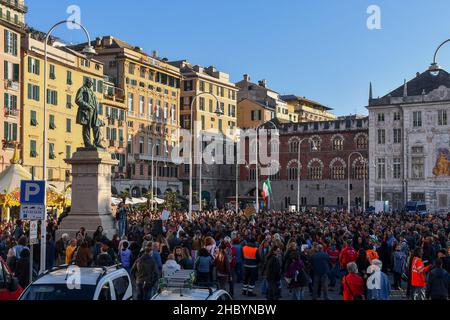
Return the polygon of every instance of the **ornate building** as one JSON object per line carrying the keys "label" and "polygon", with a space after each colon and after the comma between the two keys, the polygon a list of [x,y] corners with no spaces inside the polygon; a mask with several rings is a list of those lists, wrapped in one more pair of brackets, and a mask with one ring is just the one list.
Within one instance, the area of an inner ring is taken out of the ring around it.
{"label": "ornate building", "polygon": [[369,156],[371,160],[370,171],[370,204],[378,200],[388,201],[393,210],[399,210],[403,209],[407,201],[425,201],[428,209],[434,212],[448,212],[450,208],[450,171],[449,167],[450,159],[450,122],[448,118],[450,111],[450,74],[442,69],[438,74],[428,71],[417,73],[416,77],[381,98],[373,98],[371,87],[368,107],[369,113],[369,125],[370,147]]}
{"label": "ornate building", "polygon": [[[260,187],[261,192],[263,181],[270,177],[273,195],[270,207],[279,210],[286,210],[292,205],[297,205],[297,194],[298,168],[300,167],[300,206],[311,208],[347,208],[347,185],[348,169],[350,165],[350,192],[351,206],[363,206],[364,179],[366,183],[366,201],[368,188],[368,168],[360,159],[360,153],[367,161],[368,151],[368,117],[347,116],[334,121],[315,121],[296,124],[285,124],[278,121],[274,121],[279,130],[279,145],[269,141],[268,149],[279,154],[279,161],[274,165],[280,169],[271,175],[259,175]],[[240,195],[255,197],[255,166],[250,155],[252,151],[247,144],[252,144],[251,137],[246,142],[248,152],[245,158],[250,165],[240,167]],[[298,153],[300,147],[300,166],[298,160]],[[272,126],[266,125],[266,129],[273,129]]]}

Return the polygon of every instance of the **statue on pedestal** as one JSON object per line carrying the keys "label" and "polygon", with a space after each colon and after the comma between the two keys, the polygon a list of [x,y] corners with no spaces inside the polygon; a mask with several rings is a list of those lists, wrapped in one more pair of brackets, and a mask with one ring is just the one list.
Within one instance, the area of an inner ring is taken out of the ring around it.
{"label": "statue on pedestal", "polygon": [[[92,78],[87,77],[84,84],[78,91],[76,97],[76,103],[78,106],[76,121],[77,124],[81,124],[83,127],[82,132],[84,144],[86,148],[95,149],[97,148],[102,149],[106,149],[101,143],[101,137],[100,128],[105,125],[98,117],[98,104],[97,99],[92,89],[93,83]],[[94,137],[93,143],[91,143],[91,129],[92,129]]]}

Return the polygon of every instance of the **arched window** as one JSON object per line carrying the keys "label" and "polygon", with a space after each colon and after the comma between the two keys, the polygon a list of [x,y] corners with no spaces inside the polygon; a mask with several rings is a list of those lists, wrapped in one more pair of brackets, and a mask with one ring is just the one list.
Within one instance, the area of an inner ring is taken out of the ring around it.
{"label": "arched window", "polygon": [[332,139],[332,146],[333,150],[334,150],[338,151],[343,150],[344,140],[342,136],[337,136]]}
{"label": "arched window", "polygon": [[363,163],[358,159],[356,159],[353,164],[352,167],[352,178],[355,179],[359,180],[368,179],[368,166]]}
{"label": "arched window", "polygon": [[322,179],[323,169],[323,163],[320,161],[316,159],[312,159],[314,160],[311,160],[308,166],[308,179],[313,180],[320,180]]}
{"label": "arched window", "polygon": [[296,139],[295,139],[289,142],[289,149],[291,153],[298,153],[299,141]]}
{"label": "arched window", "polygon": [[365,134],[361,134],[356,137],[356,148],[359,149],[367,149],[368,147],[368,140],[366,135]]}
{"label": "arched window", "polygon": [[298,178],[299,169],[297,160],[291,160],[287,165],[287,174],[288,180],[297,180]]}
{"label": "arched window", "polygon": [[313,136],[309,141],[310,147],[310,151],[314,152],[315,151],[320,151],[321,149],[321,142],[322,142],[320,137],[318,136]]}
{"label": "arched window", "polygon": [[346,166],[345,161],[341,158],[336,158],[332,160],[330,164],[331,179],[336,180],[342,180],[346,178],[345,176],[345,172]]}

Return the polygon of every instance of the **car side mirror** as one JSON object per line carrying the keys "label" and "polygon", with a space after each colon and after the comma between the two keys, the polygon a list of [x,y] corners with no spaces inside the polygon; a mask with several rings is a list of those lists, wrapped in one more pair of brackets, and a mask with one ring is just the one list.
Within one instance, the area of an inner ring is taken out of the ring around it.
{"label": "car side mirror", "polygon": [[16,278],[12,277],[9,277],[11,278],[7,281],[7,285],[8,291],[13,292],[17,291],[18,287],[18,280]]}

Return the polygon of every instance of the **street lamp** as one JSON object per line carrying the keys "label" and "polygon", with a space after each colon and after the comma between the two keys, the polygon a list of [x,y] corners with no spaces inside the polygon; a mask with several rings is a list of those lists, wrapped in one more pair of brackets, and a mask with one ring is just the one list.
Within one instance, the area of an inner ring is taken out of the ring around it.
{"label": "street lamp", "polygon": [[364,211],[365,209],[365,174],[366,168],[365,170],[366,161],[363,155],[359,152],[355,151],[351,153],[350,153],[348,157],[348,165],[347,190],[348,196],[347,211],[349,214],[351,209],[350,200],[350,169],[351,165],[350,162],[352,155],[359,155],[359,161],[360,161],[364,164],[363,181],[363,195]]}
{"label": "street lamp", "polygon": [[153,161],[154,157],[154,149],[157,145],[156,143],[152,145],[151,152],[151,195],[152,199],[151,200],[151,210],[155,209],[154,208],[153,204],[155,196],[154,195],[154,165]]}
{"label": "street lamp", "polygon": [[447,39],[438,46],[435,52],[433,57],[433,61],[429,68],[430,73],[434,76],[437,76],[442,68],[441,68],[437,62],[437,55],[442,46],[449,42],[450,42],[450,39]]}
{"label": "street lamp", "polygon": [[[301,168],[300,158],[301,150],[301,145],[303,141],[308,140],[309,140],[312,145],[312,151],[318,151],[318,147],[317,147],[316,143],[312,137],[308,137],[302,139],[298,141],[298,151],[297,168],[298,172],[297,173],[297,209],[299,212],[300,204],[300,182],[301,176],[300,172]],[[295,139],[298,140],[298,139],[299,138]]]}
{"label": "street lamp", "polygon": [[[192,100],[190,106],[191,110],[190,121],[190,132],[191,136],[190,141],[190,151],[189,155],[190,159],[189,180],[189,220],[192,220],[192,215],[193,193],[193,156],[192,152],[194,141],[194,129],[193,124],[194,110],[193,106],[199,96],[206,95],[212,96],[215,99],[217,103],[215,112],[218,116],[224,114],[220,108],[219,100],[217,96],[211,93],[207,92],[202,92],[195,95]],[[202,168],[200,164],[200,171]],[[200,196],[200,203],[201,201],[201,194]],[[203,157],[200,158],[203,160]],[[201,180],[200,183],[201,185]]]}
{"label": "street lamp", "polygon": [[258,190],[259,184],[258,163],[258,154],[259,150],[258,145],[258,136],[259,128],[267,123],[271,123],[274,126],[275,130],[278,130],[277,127],[272,120],[270,120],[265,123],[260,124],[256,129],[256,164],[255,169],[256,177],[255,182],[256,180],[256,192],[255,190],[256,198],[256,213],[259,213],[259,188]]}
{"label": "street lamp", "polygon": [[[44,119],[43,124],[43,175],[42,179],[44,180],[46,186],[46,177],[47,165],[46,158],[47,138],[46,117],[47,101],[46,97],[47,83],[47,66],[48,54],[47,49],[48,45],[48,41],[52,32],[59,26],[63,24],[71,23],[76,25],[80,27],[86,35],[87,39],[87,43],[86,47],[81,51],[89,59],[96,54],[95,50],[91,45],[91,39],[89,34],[86,28],[82,25],[74,20],[64,20],[57,23],[50,28],[45,37],[44,44],[44,96],[43,115]],[[41,274],[45,271],[46,251],[46,225],[47,219],[46,196],[44,202],[44,217],[41,223],[41,239],[40,262],[40,268],[39,273]]]}

